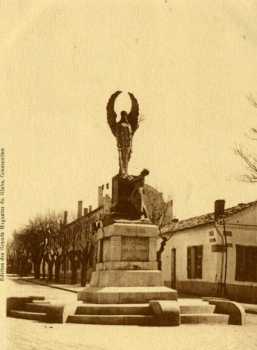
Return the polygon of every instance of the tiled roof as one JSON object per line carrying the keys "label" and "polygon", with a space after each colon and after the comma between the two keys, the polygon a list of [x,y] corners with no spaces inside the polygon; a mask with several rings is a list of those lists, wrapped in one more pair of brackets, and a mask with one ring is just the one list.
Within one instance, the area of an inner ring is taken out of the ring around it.
{"label": "tiled roof", "polygon": [[[214,212],[203,215],[199,216],[198,216],[183,220],[167,225],[160,230],[162,234],[179,231],[195,227],[209,224],[214,223]],[[241,203],[233,207],[226,209],[225,208],[224,214],[225,218],[235,214],[256,204],[257,204],[257,200],[252,202],[246,203]]]}

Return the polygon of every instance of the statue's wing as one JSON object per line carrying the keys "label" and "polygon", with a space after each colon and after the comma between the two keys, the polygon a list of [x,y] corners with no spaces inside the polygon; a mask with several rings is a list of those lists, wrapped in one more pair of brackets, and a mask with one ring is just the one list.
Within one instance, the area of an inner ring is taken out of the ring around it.
{"label": "statue's wing", "polygon": [[139,118],[139,105],[137,100],[132,93],[129,92],[129,95],[131,100],[131,104],[132,104],[130,113],[128,115],[128,122],[129,122],[131,126],[132,131],[133,135],[137,129],[139,125],[138,116]]}
{"label": "statue's wing", "polygon": [[115,137],[116,135],[116,123],[117,115],[114,109],[114,104],[117,97],[121,92],[122,91],[116,91],[116,92],[112,94],[108,102],[106,107],[107,111],[107,120],[112,132]]}

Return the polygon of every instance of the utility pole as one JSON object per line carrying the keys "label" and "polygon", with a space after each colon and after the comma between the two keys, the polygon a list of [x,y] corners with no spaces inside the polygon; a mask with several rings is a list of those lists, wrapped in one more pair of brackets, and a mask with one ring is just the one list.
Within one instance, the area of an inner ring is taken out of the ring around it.
{"label": "utility pole", "polygon": [[[221,238],[222,242],[222,250],[221,271],[220,280],[218,283],[218,287],[217,292],[218,296],[225,297],[227,294],[226,284],[227,272],[227,265],[228,261],[227,252],[227,245],[226,226],[224,213],[225,209],[225,200],[221,199],[215,201],[214,220],[215,227],[217,232]],[[220,230],[218,226],[219,226],[220,222],[222,223],[222,228],[223,226],[222,233]]]}

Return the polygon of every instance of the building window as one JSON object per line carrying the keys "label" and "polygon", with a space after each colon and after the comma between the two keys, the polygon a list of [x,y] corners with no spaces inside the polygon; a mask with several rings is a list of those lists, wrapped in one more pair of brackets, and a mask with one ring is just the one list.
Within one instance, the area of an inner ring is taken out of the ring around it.
{"label": "building window", "polygon": [[257,247],[255,246],[246,246],[236,245],[236,278],[234,278],[238,281],[257,282]]}
{"label": "building window", "polygon": [[187,275],[188,279],[201,279],[202,277],[202,270],[203,250],[203,246],[192,246],[187,248]]}

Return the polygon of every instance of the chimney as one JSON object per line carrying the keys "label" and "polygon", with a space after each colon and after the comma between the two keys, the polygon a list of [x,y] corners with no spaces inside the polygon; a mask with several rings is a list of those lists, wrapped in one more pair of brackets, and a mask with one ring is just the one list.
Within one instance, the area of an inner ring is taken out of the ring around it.
{"label": "chimney", "polygon": [[214,210],[214,216],[215,220],[216,220],[223,216],[225,207],[225,200],[221,199],[219,199],[215,201]]}
{"label": "chimney", "polygon": [[84,215],[85,217],[88,213],[88,208],[84,208]]}
{"label": "chimney", "polygon": [[66,225],[67,224],[68,212],[69,211],[64,211],[63,221],[63,225]]}
{"label": "chimney", "polygon": [[103,204],[103,192],[104,186],[98,186],[98,207],[102,206]]}
{"label": "chimney", "polygon": [[161,224],[164,225],[171,224],[169,223],[173,222],[174,217],[173,210],[173,200],[169,200],[166,204],[166,208],[165,209],[161,220]]}
{"label": "chimney", "polygon": [[169,200],[167,203],[167,206],[166,215],[170,221],[171,220],[174,218],[173,209],[173,200]]}
{"label": "chimney", "polygon": [[88,210],[90,213],[92,210],[92,205],[89,205]]}
{"label": "chimney", "polygon": [[83,215],[82,214],[83,201],[79,200],[81,201],[78,201],[78,207],[77,218],[79,218]]}

